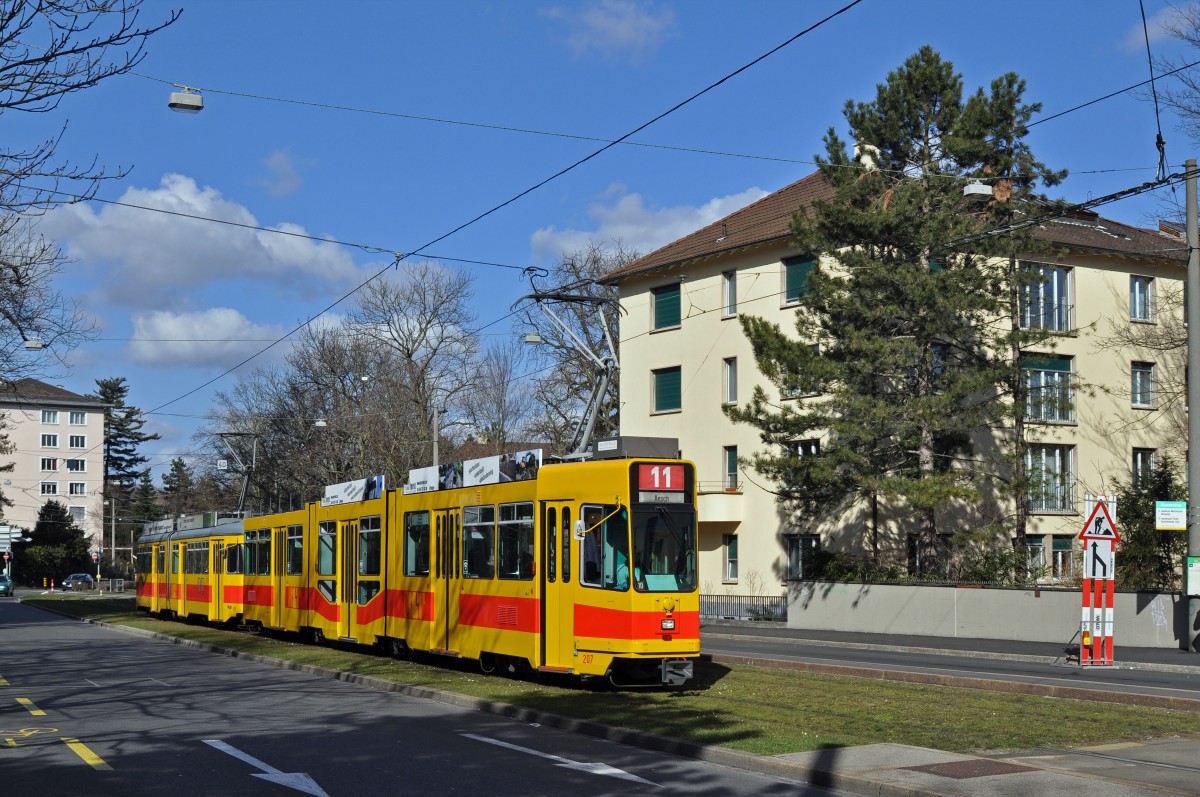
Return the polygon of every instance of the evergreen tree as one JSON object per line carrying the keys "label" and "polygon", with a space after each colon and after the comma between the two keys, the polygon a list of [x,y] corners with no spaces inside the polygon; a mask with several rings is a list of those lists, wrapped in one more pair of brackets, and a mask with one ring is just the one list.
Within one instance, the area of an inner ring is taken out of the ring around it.
{"label": "evergreen tree", "polygon": [[136,524],[141,524],[158,520],[164,517],[163,509],[158,499],[158,492],[154,486],[149,468],[143,470],[137,485],[134,490],[129,514],[130,520]]}
{"label": "evergreen tree", "polygon": [[82,529],[76,526],[66,506],[54,500],[45,503],[39,511],[38,519],[30,535],[30,542],[16,542],[13,546],[20,563],[18,577],[27,583],[40,584],[43,579],[60,579],[73,572],[90,572],[93,567],[88,541]]}
{"label": "evergreen tree", "polygon": [[138,452],[138,445],[161,437],[156,433],[149,434],[141,431],[146,421],[140,409],[126,405],[129,388],[124,377],[97,379],[98,390],[94,397],[105,403],[105,483],[117,483],[126,488],[132,487],[139,477],[142,467],[148,460]]}
{"label": "evergreen tree", "polygon": [[181,458],[177,457],[172,460],[170,472],[162,477],[164,494],[166,499],[166,511],[168,516],[173,517],[195,510],[194,499],[195,487],[192,472],[185,461]]}
{"label": "evergreen tree", "polygon": [[1116,552],[1116,588],[1175,591],[1180,588],[1178,570],[1185,561],[1188,542],[1187,530],[1161,531],[1156,528],[1156,501],[1165,500],[1179,501],[1187,499],[1187,486],[1181,481],[1175,461],[1165,457],[1156,463],[1150,473],[1136,481],[1132,479],[1118,487],[1116,494],[1117,515],[1115,519],[1121,539]]}
{"label": "evergreen tree", "polygon": [[[972,237],[1004,220],[1028,202],[1038,181],[1048,186],[1062,178],[1037,162],[1022,141],[1026,123],[1039,106],[1022,104],[1023,82],[1009,73],[964,100],[961,77],[928,46],[887,77],[871,103],[848,102],[844,113],[857,148],[853,156],[833,128],[825,135],[826,156],[817,158],[821,175],[835,196],[795,214],[792,225],[798,258],[789,262],[789,298],[798,301],[795,336],[760,318],[740,317],[761,371],[786,396],[815,396],[779,406],[759,387],[746,406],[726,409],[732,419],[757,426],[769,447],[751,457],[751,465],[781,485],[780,497],[797,509],[828,518],[853,500],[870,499],[874,519],[881,498],[914,515],[918,524],[917,569],[920,575],[941,571],[937,513],[979,500],[978,469],[968,462],[971,435],[1010,414],[1015,404],[999,401],[1021,377],[1010,349],[1028,344],[1024,331],[1001,324],[1016,312],[1008,304],[1022,278],[1015,256],[1005,268],[988,258],[1026,245],[1029,239]],[[972,206],[962,191],[968,177],[993,181],[996,198],[984,208]],[[821,434],[820,451],[798,452],[790,443]],[[972,238],[969,253],[954,245]]]}

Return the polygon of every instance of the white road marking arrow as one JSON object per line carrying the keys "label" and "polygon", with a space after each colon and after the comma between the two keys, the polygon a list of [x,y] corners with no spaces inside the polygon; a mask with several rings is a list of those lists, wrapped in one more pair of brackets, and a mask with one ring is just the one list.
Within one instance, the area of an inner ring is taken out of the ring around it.
{"label": "white road marking arrow", "polygon": [[330,797],[307,773],[285,773],[243,752],[220,740],[202,740],[207,744],[240,760],[263,772],[251,775],[260,778],[318,797]]}
{"label": "white road marking arrow", "polygon": [[659,787],[660,785],[606,764],[578,762],[499,740],[469,733],[460,734],[475,740],[547,759],[554,762],[557,766],[598,775],[603,775]]}

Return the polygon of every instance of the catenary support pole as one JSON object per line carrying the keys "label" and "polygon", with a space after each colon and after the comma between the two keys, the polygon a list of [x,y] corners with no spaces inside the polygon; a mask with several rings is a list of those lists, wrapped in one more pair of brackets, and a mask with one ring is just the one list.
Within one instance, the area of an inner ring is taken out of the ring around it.
{"label": "catenary support pole", "polygon": [[[1190,322],[1187,329],[1187,396],[1200,396],[1200,230],[1198,226],[1197,179],[1197,163],[1194,158],[1185,162],[1186,184],[1186,236],[1189,255],[1186,278],[1186,313]],[[1200,407],[1197,412],[1188,412],[1188,462],[1187,475],[1188,497],[1187,528],[1188,532],[1187,557],[1200,556]],[[1188,650],[1196,653],[1200,618],[1200,595],[1188,594],[1188,626],[1186,638]],[[1185,560],[1183,574],[1185,592],[1196,593],[1198,585],[1188,583],[1188,568]],[[1190,463],[1191,451],[1198,452],[1196,465]]]}

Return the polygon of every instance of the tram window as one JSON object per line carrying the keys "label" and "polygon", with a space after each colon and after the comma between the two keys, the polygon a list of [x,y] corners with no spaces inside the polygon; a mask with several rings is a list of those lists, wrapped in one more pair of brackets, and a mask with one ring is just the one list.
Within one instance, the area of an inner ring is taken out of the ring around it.
{"label": "tram window", "polygon": [[243,571],[243,545],[239,543],[227,546],[225,553],[225,559],[226,563],[225,568],[226,573],[233,574],[241,574]]}
{"label": "tram window", "polygon": [[165,546],[160,545],[156,547],[156,556],[157,566],[156,571],[159,575],[165,573]]}
{"label": "tram window", "polygon": [[247,531],[245,535],[246,554],[245,573],[249,575],[270,575],[270,549],[271,529],[266,529]]}
{"label": "tram window", "polygon": [[572,532],[570,519],[571,515],[571,511],[569,507],[563,507],[562,514],[561,536],[562,546],[561,566],[562,570],[562,581],[567,584],[570,580],[571,574],[571,546]]}
{"label": "tram window", "polygon": [[545,525],[546,541],[546,580],[553,583],[556,579],[557,547],[557,524],[556,509],[552,507],[547,509],[547,513]]}
{"label": "tram window", "polygon": [[151,559],[150,549],[144,546],[137,549],[136,558],[136,572],[140,574],[145,574],[150,573]]}
{"label": "tram window", "polygon": [[316,573],[320,575],[336,575],[336,546],[337,526],[336,521],[321,521],[318,530]]}
{"label": "tram window", "polygon": [[638,591],[694,591],[697,583],[695,517],[691,510],[669,509],[660,506],[651,511],[639,511],[634,514],[633,538],[634,586]]}
{"label": "tram window", "polygon": [[304,573],[303,542],[303,526],[298,524],[288,526],[286,534],[286,575],[298,575]]}
{"label": "tram window", "polygon": [[404,552],[404,575],[409,576],[429,576],[430,532],[430,513],[426,511],[404,513],[405,529]]}
{"label": "tram window", "polygon": [[173,546],[172,555],[172,574],[178,574],[179,572],[180,561],[179,546]]}
{"label": "tram window", "polygon": [[582,545],[582,569],[580,580],[585,585],[620,591],[628,590],[630,578],[628,514],[624,507],[587,505],[582,508],[583,523],[585,530]]}
{"label": "tram window", "polygon": [[379,515],[361,518],[359,526],[359,551],[358,574],[367,576],[380,574],[381,552],[381,519]]}
{"label": "tram window", "polygon": [[494,577],[496,511],[494,505],[472,506],[463,508],[463,551],[464,555],[463,578],[490,579]]}
{"label": "tram window", "polygon": [[498,552],[499,576],[503,579],[531,579],[534,575],[534,508],[532,502],[513,504],[501,504],[499,508]]}
{"label": "tram window", "polygon": [[375,580],[369,581],[359,581],[357,584],[357,604],[364,605],[380,592],[380,582]]}

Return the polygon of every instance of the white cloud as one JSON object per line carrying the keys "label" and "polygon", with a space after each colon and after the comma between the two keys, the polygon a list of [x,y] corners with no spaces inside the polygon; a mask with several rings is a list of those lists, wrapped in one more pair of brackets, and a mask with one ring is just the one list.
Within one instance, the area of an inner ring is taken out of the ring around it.
{"label": "white cloud", "polygon": [[531,235],[531,244],[535,260],[558,259],[562,254],[581,250],[590,240],[619,241],[627,248],[647,253],[688,234],[766,196],[768,192],[754,187],[733,195],[713,198],[699,206],[681,206],[655,209],[646,207],[642,195],[626,192],[622,186],[605,194],[616,198],[609,204],[593,203],[587,214],[598,223],[593,230],[540,228]]}
{"label": "white cloud", "polygon": [[1182,20],[1180,10],[1173,6],[1167,6],[1147,17],[1145,32],[1140,22],[1132,26],[1120,43],[1120,48],[1126,52],[1145,53],[1147,35],[1151,46],[1170,37],[1169,28]]}
{"label": "white cloud", "polygon": [[[360,271],[344,247],[331,243],[249,228],[263,226],[244,206],[223,197],[215,188],[198,186],[190,177],[168,173],[154,189],[129,188],[121,197],[120,203],[169,211],[162,213],[121,205],[103,205],[98,212],[86,204],[65,206],[45,216],[43,230],[64,245],[69,257],[105,269],[105,280],[98,299],[116,304],[136,306],[188,307],[189,292],[216,283],[235,280],[265,283],[281,294],[308,296],[358,283]],[[307,235],[300,225],[282,224],[270,229]],[[202,220],[217,219],[230,224]],[[186,218],[171,213],[202,218]]]}
{"label": "white cloud", "polygon": [[549,18],[563,23],[568,29],[566,42],[577,58],[594,53],[610,58],[623,56],[635,59],[655,51],[663,39],[675,33],[676,16],[673,9],[643,0],[598,0],[579,9],[568,10],[560,6],[548,9],[544,14]]}
{"label": "white cloud", "polygon": [[271,196],[278,197],[286,196],[294,193],[300,189],[302,181],[296,164],[290,153],[281,150],[273,152],[264,162],[269,176],[259,180],[258,184],[266,190]]}
{"label": "white cloud", "polygon": [[[263,349],[286,332],[279,327],[254,324],[239,311],[224,306],[201,311],[177,313],[158,311],[136,314],[132,317],[133,339],[128,348],[129,358],[137,364],[155,366],[230,367]],[[279,345],[280,355],[286,350]]]}

